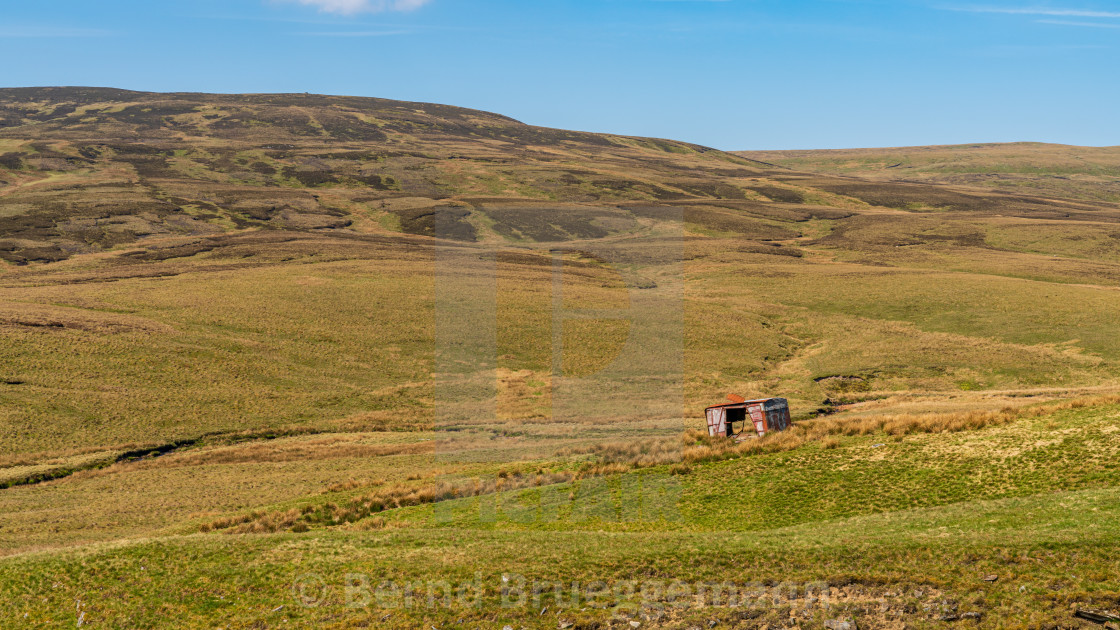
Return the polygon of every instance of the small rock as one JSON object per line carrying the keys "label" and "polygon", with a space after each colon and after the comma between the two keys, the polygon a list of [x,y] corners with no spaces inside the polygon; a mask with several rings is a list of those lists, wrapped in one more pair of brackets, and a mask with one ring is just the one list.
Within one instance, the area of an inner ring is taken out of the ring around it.
{"label": "small rock", "polygon": [[572,622],[566,621],[559,621],[558,626],[559,630],[567,630],[565,629],[570,628],[574,625]]}
{"label": "small rock", "polygon": [[284,606],[282,605],[272,610],[273,613],[278,612],[284,608]]}
{"label": "small rock", "polygon": [[970,619],[981,620],[981,613],[977,612],[966,612],[961,615],[961,619]]}
{"label": "small rock", "polygon": [[637,621],[630,621],[629,624],[630,627],[636,629],[641,627],[641,623]]}
{"label": "small rock", "polygon": [[1023,593],[1026,592],[1027,588],[1025,585],[1024,586],[1020,586],[1018,590],[1019,593]]}
{"label": "small rock", "polygon": [[958,620],[960,618],[955,614],[947,614],[939,617],[940,622],[941,621],[949,622]]}
{"label": "small rock", "polygon": [[[513,630],[512,626],[506,625],[505,627],[504,625],[502,630]],[[508,581],[508,579],[503,576],[503,580],[506,581]]]}
{"label": "small rock", "polygon": [[829,630],[857,630],[856,624],[852,621],[836,619],[832,619],[824,621],[824,626]]}
{"label": "small rock", "polygon": [[707,626],[708,628],[712,628],[716,626],[717,625],[717,621],[713,619],[708,622]]}
{"label": "small rock", "polygon": [[982,580],[986,582],[995,582],[998,580],[998,576],[993,574],[994,575],[988,575],[983,577]]}

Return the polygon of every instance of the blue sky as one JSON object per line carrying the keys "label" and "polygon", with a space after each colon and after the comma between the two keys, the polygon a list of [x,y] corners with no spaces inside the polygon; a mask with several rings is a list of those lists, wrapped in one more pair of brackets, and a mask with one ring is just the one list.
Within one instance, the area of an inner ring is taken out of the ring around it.
{"label": "blue sky", "polygon": [[797,149],[1031,140],[1091,145],[1120,145],[1120,2],[1059,0],[974,2],[947,0],[34,0],[0,2],[0,86],[91,85],[155,91],[304,92],[359,95],[445,103],[499,112],[532,124],[593,131],[674,138],[726,149]]}

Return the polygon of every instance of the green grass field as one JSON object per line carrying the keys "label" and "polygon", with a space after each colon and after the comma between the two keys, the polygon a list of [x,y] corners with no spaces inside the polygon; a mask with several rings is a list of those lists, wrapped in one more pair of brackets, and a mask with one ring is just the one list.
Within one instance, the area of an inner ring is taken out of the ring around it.
{"label": "green grass field", "polygon": [[[249,535],[189,534],[123,543],[103,543],[73,551],[20,554],[0,564],[0,578],[14,587],[0,611],[6,619],[44,625],[73,623],[79,610],[107,625],[269,627],[286,623],[320,627],[351,627],[365,623],[385,627],[522,625],[546,629],[564,620],[588,627],[615,619],[651,619],[665,625],[822,623],[825,619],[854,617],[864,626],[941,627],[942,617],[976,613],[982,626],[1019,627],[1072,624],[1070,606],[1107,607],[1116,603],[1117,440],[1118,406],[1104,406],[1052,413],[996,427],[954,434],[915,434],[896,441],[876,435],[845,438],[828,450],[815,446],[694,466],[690,473],[675,477],[679,501],[634,501],[631,477],[667,478],[659,468],[582,481],[574,499],[566,488],[546,494],[526,490],[455,501],[435,514],[431,507],[403,508],[382,528],[363,532],[362,523],[305,532]],[[473,585],[468,599],[444,605],[441,583]],[[411,605],[385,582],[417,586]],[[714,602],[709,582],[734,584]],[[504,575],[526,590],[502,593]],[[359,576],[365,576],[371,598],[365,607]],[[302,592],[291,584],[321,578]],[[564,584],[560,605],[551,585]],[[578,605],[573,606],[571,584],[578,583]],[[480,508],[479,501],[493,501],[493,509]],[[437,603],[427,603],[433,587]]]}

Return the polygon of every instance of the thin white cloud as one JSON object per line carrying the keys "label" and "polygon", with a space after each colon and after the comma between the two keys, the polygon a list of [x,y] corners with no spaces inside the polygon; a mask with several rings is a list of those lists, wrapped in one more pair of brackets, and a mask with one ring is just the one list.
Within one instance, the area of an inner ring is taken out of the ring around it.
{"label": "thin white cloud", "polygon": [[1036,20],[1037,23],[1045,24],[1084,27],[1101,28],[1116,29],[1120,28],[1120,24],[1093,22],[1076,21],[1056,20]]}
{"label": "thin white cloud", "polygon": [[431,0],[294,0],[303,5],[316,7],[325,12],[349,15],[365,12],[408,11],[416,9],[428,4]]}
{"label": "thin white cloud", "polygon": [[946,10],[962,12],[1022,15],[1065,17],[1100,18],[1120,18],[1120,12],[1115,12],[1091,10],[1038,7],[1002,7],[980,6],[963,6],[959,7],[946,7]]}
{"label": "thin white cloud", "polygon": [[391,31],[327,31],[307,32],[302,35],[320,37],[348,37],[352,38],[371,37],[380,37],[409,34],[413,31],[401,30],[395,30]]}

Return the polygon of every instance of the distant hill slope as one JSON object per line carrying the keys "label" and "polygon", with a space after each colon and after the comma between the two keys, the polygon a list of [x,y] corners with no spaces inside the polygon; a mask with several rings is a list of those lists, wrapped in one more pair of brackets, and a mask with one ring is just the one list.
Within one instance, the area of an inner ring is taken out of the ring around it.
{"label": "distant hill slope", "polygon": [[[645,201],[720,198],[745,199],[748,192],[726,183],[724,178],[757,178],[765,169],[749,160],[683,142],[584,133],[529,126],[504,116],[442,105],[389,101],[383,99],[296,94],[250,95],[154,94],[108,88],[4,88],[0,97],[0,257],[16,263],[59,260],[81,252],[100,251],[151,236],[200,236],[248,228],[331,229],[351,227],[367,214],[382,229],[432,235],[432,209],[441,200],[471,198],[505,198],[577,202]],[[547,230],[505,225],[498,230],[518,238],[567,238],[573,235],[603,233],[580,222]],[[445,235],[475,241],[482,226],[465,210],[462,225]],[[396,206],[378,201],[409,198]]]}
{"label": "distant hill slope", "polygon": [[218,95],[145,93],[103,88],[60,87],[0,89],[0,259],[17,264],[59,261],[77,254],[126,249],[136,243],[195,243],[218,235],[266,230],[329,233],[403,233],[468,241],[528,243],[621,237],[664,215],[663,206],[681,207],[696,236],[737,235],[755,241],[785,240],[798,233],[772,224],[845,217],[867,205],[914,210],[937,209],[1041,218],[1068,217],[1112,221],[1120,219],[1115,207],[1090,201],[1060,203],[1019,194],[1010,197],[936,187],[854,182],[848,179],[797,172],[763,162],[782,162],[781,156],[744,157],[678,141],[599,134],[534,127],[500,115],[449,106],[354,97],[289,94]]}
{"label": "distant hill slope", "polygon": [[881,181],[895,180],[975,186],[997,190],[1080,199],[1120,202],[1120,147],[1086,147],[1028,142],[886,148],[801,151],[757,151],[735,152],[740,156],[801,170],[858,177]]}

